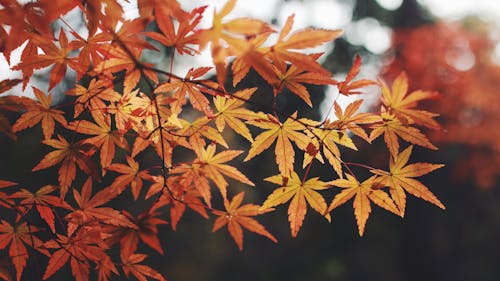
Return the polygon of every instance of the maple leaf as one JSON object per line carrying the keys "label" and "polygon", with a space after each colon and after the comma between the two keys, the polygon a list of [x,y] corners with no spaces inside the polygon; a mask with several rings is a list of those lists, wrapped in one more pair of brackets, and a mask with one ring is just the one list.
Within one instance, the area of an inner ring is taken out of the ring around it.
{"label": "maple leaf", "polygon": [[297,113],[295,113],[283,123],[273,116],[269,115],[262,115],[261,118],[248,121],[247,123],[266,130],[257,136],[250,149],[247,156],[243,161],[248,161],[268,148],[276,141],[275,153],[279,171],[284,175],[290,174],[293,169],[295,154],[291,141],[295,142],[299,148],[305,150],[308,142],[309,138],[301,132],[307,128],[301,122],[296,121]]}
{"label": "maple leaf", "polygon": [[277,244],[277,239],[272,234],[267,231],[265,227],[256,220],[250,217],[264,213],[271,210],[260,211],[260,206],[253,204],[246,204],[241,206],[244,196],[244,192],[240,192],[229,202],[227,199],[224,201],[225,211],[214,210],[213,213],[218,216],[215,221],[212,231],[214,232],[226,225],[231,236],[236,243],[239,249],[243,250],[243,232],[242,227],[248,230],[266,237]]}
{"label": "maple leaf", "polygon": [[87,27],[90,34],[95,34],[97,29],[100,27],[104,27],[104,30],[112,29],[116,26],[119,21],[123,22],[123,9],[121,5],[115,0],[87,0],[83,3],[79,4],[80,9],[85,13],[85,17],[87,21]]}
{"label": "maple leaf", "polygon": [[[282,64],[281,68],[279,63],[276,68],[275,66],[274,70],[278,78],[278,85],[275,86],[277,92],[281,92],[284,87],[288,88],[290,91],[299,97],[311,107],[312,107],[312,103],[310,98],[310,94],[307,89],[303,84],[325,85],[336,84],[336,81],[330,78],[329,75],[307,71],[293,64],[286,69],[286,64]],[[315,60],[320,57],[321,54],[314,54],[310,56]]]}
{"label": "maple leaf", "polygon": [[280,83],[276,76],[276,67],[266,56],[267,48],[261,46],[267,41],[267,40],[272,33],[273,32],[269,30],[253,36],[247,36],[243,39],[235,38],[226,38],[228,45],[228,53],[236,58],[232,62],[231,69],[233,73],[233,86],[235,87],[246,76],[251,68],[252,68],[271,85]]}
{"label": "maple leaf", "polygon": [[5,79],[0,82],[0,94],[5,92],[9,90],[24,81],[20,79]]}
{"label": "maple leaf", "polygon": [[225,22],[223,20],[234,8],[237,0],[228,0],[225,4],[219,11],[214,13],[212,25],[211,29],[204,30],[199,34],[200,50],[204,49],[208,42],[211,42],[211,52],[217,75],[217,81],[222,88],[226,79],[226,59],[229,53],[225,47],[226,44],[231,44],[235,39],[243,37],[249,38],[269,31],[272,29],[264,22],[256,19],[246,18],[238,18]]}
{"label": "maple leaf", "polygon": [[340,93],[346,96],[359,94],[363,93],[357,89],[368,86],[378,84],[374,81],[366,79],[362,79],[354,81],[352,81],[360,72],[361,61],[361,57],[358,55],[356,55],[353,65],[349,71],[344,81],[338,82],[337,85]]}
{"label": "maple leaf", "polygon": [[117,32],[113,34],[113,41],[120,45],[123,50],[128,51],[135,49],[141,50],[142,49],[152,49],[157,50],[154,46],[143,38],[142,33],[150,22],[151,18],[147,17],[140,17],[135,19],[123,21],[122,24]]}
{"label": "maple leaf", "polygon": [[337,119],[324,126],[325,128],[336,129],[346,131],[348,130],[354,134],[360,137],[369,142],[370,139],[363,128],[359,125],[372,124],[377,123],[382,121],[381,117],[377,115],[369,113],[361,113],[355,114],[359,109],[364,100],[356,100],[347,106],[344,111],[342,109],[338,103],[334,101],[334,112]]}
{"label": "maple leaf", "polygon": [[[212,120],[204,116],[199,118],[192,122],[189,122],[183,119],[178,119],[181,124],[182,128],[174,132],[174,136],[181,136],[189,139],[189,143],[199,143],[205,146],[204,137],[213,142],[221,145],[227,148],[229,147],[223,137],[218,130],[208,125]],[[189,145],[186,147],[190,147]]]}
{"label": "maple leaf", "polygon": [[92,161],[87,155],[88,145],[86,145],[81,142],[71,144],[62,136],[58,135],[58,139],[51,139],[42,141],[42,143],[57,149],[56,150],[48,153],[31,171],[36,171],[48,168],[62,162],[61,166],[58,171],[59,176],[58,178],[61,189],[60,193],[63,199],[69,187],[75,178],[76,174],[76,165],[87,174],[97,179],[99,178],[97,174],[95,166]]}
{"label": "maple leaf", "polygon": [[141,17],[149,17],[154,14],[157,22],[166,21],[170,21],[174,18],[181,21],[187,17],[188,15],[181,7],[180,3],[175,0],[138,0],[139,13]]}
{"label": "maple leaf", "polygon": [[28,224],[26,221],[13,226],[4,220],[0,220],[0,250],[6,248],[10,243],[9,254],[16,270],[16,280],[20,280],[28,259],[29,255],[28,251],[25,245],[29,246],[43,254],[49,257],[49,254],[46,250],[42,248],[43,242],[38,238],[31,234],[39,231],[36,227]]}
{"label": "maple leaf", "polygon": [[[49,38],[53,38],[51,22],[59,17],[60,13],[67,11],[59,2],[55,3],[52,0],[49,6],[49,1],[43,0],[35,2],[31,2],[22,4],[17,1],[7,0],[1,0],[0,21],[2,27],[0,30],[0,35],[6,36],[0,42],[1,50],[4,54],[7,61],[10,65],[10,56],[11,52],[20,46],[34,34],[38,34]],[[9,33],[4,29],[3,25],[9,26]]]}
{"label": "maple leaf", "polygon": [[142,117],[134,113],[138,110],[142,110],[141,105],[149,103],[149,99],[137,89],[133,91],[124,91],[118,100],[114,101],[114,107],[112,106],[108,107],[108,112],[114,114],[115,124],[117,129],[119,133],[123,134],[134,127],[138,126],[141,122]]}
{"label": "maple leaf", "polygon": [[35,35],[31,35],[32,37],[31,42],[43,50],[44,54],[40,55],[36,54],[23,58],[21,62],[16,66],[12,68],[15,70],[22,70],[25,81],[29,81],[33,70],[47,67],[54,64],[49,80],[49,91],[52,89],[64,78],[68,64],[72,69],[79,70],[80,68],[74,59],[68,57],[70,53],[74,48],[68,42],[67,36],[63,29],[61,29],[59,35],[59,40],[58,40],[60,47],[57,47],[51,39],[46,37]]}
{"label": "maple leaf", "polygon": [[20,201],[20,205],[25,206],[29,206],[29,209],[35,207],[38,212],[43,220],[48,224],[52,232],[55,233],[55,223],[54,221],[55,217],[53,208],[56,207],[64,208],[68,210],[72,209],[70,205],[69,205],[59,197],[52,195],[48,195],[57,189],[57,187],[52,185],[47,185],[40,188],[40,189],[33,193],[25,189],[20,190],[9,197],[14,198],[24,199]]}
{"label": "maple leaf", "polygon": [[407,94],[408,88],[408,79],[406,73],[402,72],[394,81],[392,87],[392,92],[382,81],[382,103],[387,108],[388,112],[395,115],[402,123],[422,125],[434,129],[439,129],[440,127],[438,123],[433,118],[440,115],[422,110],[413,109],[419,101],[426,99],[438,97],[436,92],[418,90]]}
{"label": "maple leaf", "polygon": [[143,180],[151,180],[151,176],[147,170],[139,170],[139,165],[132,157],[126,156],[127,164],[114,163],[110,165],[107,169],[113,171],[123,174],[115,178],[115,179],[111,185],[110,188],[114,189],[117,194],[121,194],[130,184],[131,191],[135,200],[137,200],[143,185]]}
{"label": "maple leaf", "polygon": [[64,126],[68,125],[64,115],[64,111],[51,108],[52,96],[51,94],[45,95],[42,91],[35,87],[33,87],[33,91],[39,102],[32,101],[26,104],[26,112],[17,119],[12,128],[14,132],[17,132],[32,127],[41,122],[44,139],[46,140],[50,139],[54,132],[55,125],[56,121]]}
{"label": "maple leaf", "polygon": [[356,150],[358,149],[347,132],[351,132],[355,135],[359,136],[369,142],[370,140],[364,129],[360,125],[377,123],[381,121],[380,116],[368,113],[361,113],[355,114],[364,100],[358,100],[349,104],[344,111],[336,101],[334,103],[335,115],[338,120],[332,121],[326,119],[322,128],[316,128],[306,131],[307,135],[311,137],[312,141],[307,145],[311,149],[305,153],[303,167],[307,165],[315,158],[324,163],[319,151],[322,147],[323,153],[340,178],[343,178],[341,154],[337,144]]}
{"label": "maple leaf", "polygon": [[131,247],[130,252],[134,252],[136,248],[137,244],[138,238],[139,238],[147,245],[161,254],[164,253],[158,238],[158,231],[157,227],[161,224],[167,224],[166,221],[157,217],[162,215],[161,213],[156,211],[153,207],[152,209],[141,213],[135,218],[130,214],[125,212],[124,214],[137,226],[137,230],[129,228],[125,229],[126,233],[121,240],[121,249],[126,249],[126,247]]}
{"label": "maple leaf", "polygon": [[[89,261],[95,262],[99,270],[99,275],[106,274],[106,271],[118,273],[115,266],[109,262],[109,258],[105,253],[108,248],[104,241],[106,234],[102,232],[100,228],[93,226],[81,227],[76,233],[72,233],[68,236],[57,234],[57,239],[47,241],[43,246],[50,249],[57,249],[51,255],[44,274],[42,278],[46,280],[63,267],[69,261],[72,274],[76,281],[89,281],[90,266]],[[108,270],[103,270],[102,266],[108,266]]]}
{"label": "maple leaf", "polygon": [[[16,206],[16,205],[10,197],[9,195],[3,192],[0,192],[0,206],[5,208],[10,209]],[[4,180],[0,180],[0,189],[6,188],[17,185],[17,183],[9,181]]]}
{"label": "maple leaf", "polygon": [[224,130],[226,123],[237,133],[251,142],[254,142],[252,136],[246,124],[239,119],[250,120],[259,117],[256,113],[250,110],[241,107],[248,101],[257,88],[250,88],[248,89],[244,89],[226,97],[220,96],[216,96],[214,99],[214,104],[217,111],[215,115],[215,124],[220,133]]}
{"label": "maple leaf", "polygon": [[86,223],[95,221],[116,226],[128,227],[133,229],[137,229],[137,226],[131,222],[128,218],[115,209],[108,207],[100,207],[104,204],[115,198],[119,195],[113,187],[108,187],[99,191],[92,196],[92,179],[89,177],[85,182],[80,192],[73,188],[73,196],[79,208],[66,216],[66,219],[69,221],[68,226],[68,235],[71,235],[77,227]]}
{"label": "maple leaf", "polygon": [[106,169],[111,163],[115,154],[115,147],[117,146],[123,149],[127,150],[129,149],[128,144],[123,136],[116,130],[112,130],[111,125],[111,120],[110,116],[99,111],[92,111],[91,113],[95,121],[95,123],[84,120],[79,120],[75,122],[71,123],[69,127],[74,128],[74,131],[85,134],[92,135],[96,135],[93,137],[89,137],[82,141],[83,144],[89,144],[100,150],[100,162],[103,169],[103,174],[105,174]]}
{"label": "maple leaf", "polygon": [[370,134],[370,140],[372,141],[384,133],[384,140],[392,156],[396,157],[399,151],[399,144],[398,137],[399,137],[408,142],[435,150],[439,149],[432,144],[424,134],[418,129],[414,127],[407,125],[403,124],[396,116],[392,115],[387,112],[381,113],[382,120],[382,124],[375,123],[371,126],[373,129]]}
{"label": "maple leaf", "polygon": [[153,39],[161,43],[165,46],[174,47],[178,53],[182,55],[185,54],[194,55],[199,51],[187,45],[196,45],[198,42],[197,34],[194,30],[202,19],[204,10],[207,8],[205,6],[194,9],[185,17],[179,20],[179,24],[177,27],[177,32],[175,32],[174,21],[162,20],[158,17],[157,18],[158,27],[162,33],[154,32],[145,32],[144,34]]}
{"label": "maple leaf", "polygon": [[324,128],[314,128],[311,130],[306,132],[310,139],[305,151],[304,156],[303,167],[309,165],[312,160],[316,159],[322,163],[324,163],[323,157],[321,155],[320,150],[322,149],[324,155],[339,177],[342,178],[343,176],[341,154],[340,150],[337,145],[338,144],[357,151],[357,148],[348,134],[342,131],[338,132],[335,128],[331,129],[331,123],[327,121],[324,125]]}
{"label": "maple leaf", "polygon": [[113,74],[121,71],[125,71],[125,76],[123,80],[124,92],[131,92],[135,88],[139,81],[143,73],[145,75],[154,82],[158,82],[157,76],[154,71],[149,70],[153,66],[152,64],[138,61],[143,50],[138,48],[123,49],[115,45],[110,45],[110,47],[105,50],[105,55],[106,59],[101,61],[100,63],[96,65],[91,73],[99,76],[105,79],[113,81]]}
{"label": "maple leaf", "polygon": [[329,75],[328,71],[323,68],[313,57],[294,51],[308,48],[312,48],[333,40],[342,34],[342,30],[331,30],[307,28],[305,29],[299,30],[291,34],[290,33],[294,20],[294,15],[288,16],[288,18],[279,35],[278,41],[273,46],[269,47],[269,55],[275,64],[282,62],[288,62],[296,66],[300,69],[322,74]]}
{"label": "maple leaf", "polygon": [[292,172],[289,178],[282,175],[277,175],[263,179],[265,180],[280,185],[281,187],[273,191],[267,198],[261,206],[260,210],[266,210],[272,207],[291,201],[288,210],[288,219],[290,223],[291,233],[293,237],[296,237],[301,227],[307,211],[307,205],[308,205],[323,216],[330,221],[330,215],[326,213],[327,211],[327,205],[323,197],[318,191],[328,189],[329,185],[318,178],[311,178],[306,181],[302,181],[296,173]]}
{"label": "maple leaf", "polygon": [[200,68],[191,68],[187,73],[184,79],[171,78],[168,82],[162,84],[155,89],[155,93],[162,93],[174,91],[173,96],[176,100],[171,104],[172,111],[176,113],[181,112],[182,106],[186,104],[186,96],[189,96],[189,101],[194,108],[205,113],[206,116],[213,116],[209,101],[202,92],[210,93],[214,95],[213,91],[208,90],[197,82],[196,78],[199,78],[208,72],[212,67],[202,67]]}
{"label": "maple leaf", "polygon": [[140,264],[148,255],[142,254],[138,254],[122,249],[120,255],[122,263],[122,267],[124,272],[127,277],[131,274],[139,280],[142,281],[147,281],[147,277],[150,277],[156,280],[161,281],[167,281],[160,273],[148,266]]}
{"label": "maple leaf", "polygon": [[[77,33],[72,31],[71,34],[76,38],[70,43],[75,49],[79,49],[78,57],[75,57],[74,59],[79,67],[75,69],[77,73],[77,80],[80,80],[88,71],[91,64],[96,65],[100,64],[104,60],[103,55],[107,52],[105,51],[109,48],[109,44],[105,44],[112,40],[112,35],[108,33],[103,33],[89,34],[86,40],[81,35]],[[80,85],[76,85],[77,87]]]}
{"label": "maple leaf", "polygon": [[383,208],[395,214],[400,215],[400,213],[393,201],[385,191],[378,189],[380,184],[380,180],[377,176],[373,176],[360,183],[354,176],[347,174],[347,179],[339,179],[329,182],[328,184],[342,188],[342,191],[335,196],[327,210],[330,211],[345,203],[353,197],[354,197],[353,204],[354,212],[356,219],[360,236],[363,236],[366,223],[371,211],[370,201]]}
{"label": "maple leaf", "polygon": [[227,183],[222,175],[224,175],[249,185],[254,186],[254,185],[247,177],[234,167],[223,163],[230,161],[242,153],[244,151],[232,150],[227,150],[216,154],[216,144],[211,144],[206,148],[195,146],[193,148],[197,155],[197,159],[194,161],[193,166],[198,169],[201,170],[204,175],[212,180],[219,188],[225,198],[225,189],[228,184]]}
{"label": "maple leaf", "polygon": [[444,166],[441,164],[417,163],[406,165],[410,157],[413,147],[414,146],[409,146],[394,158],[391,157],[389,172],[378,170],[372,170],[371,172],[380,176],[380,182],[385,185],[390,187],[389,191],[393,199],[400,211],[400,215],[403,217],[405,212],[406,200],[406,196],[405,191],[417,197],[427,201],[437,206],[442,209],[446,208],[433,193],[424,185],[413,178],[420,177]]}
{"label": "maple leaf", "polygon": [[113,85],[108,81],[102,80],[98,80],[94,78],[89,83],[87,87],[79,84],[74,86],[76,87],[66,92],[67,95],[76,96],[74,118],[76,118],[85,110],[93,111],[98,109],[103,110],[108,107],[104,101],[117,102],[122,97],[109,86]]}
{"label": "maple leaf", "polygon": [[[186,210],[186,206],[193,210],[205,218],[209,218],[206,211],[205,206],[200,199],[201,195],[197,187],[190,185],[183,176],[168,176],[166,185],[164,185],[164,179],[161,175],[157,177],[154,177],[155,182],[151,185],[146,198],[161,191],[163,191],[159,198],[152,208],[153,210],[170,204],[170,223],[173,230],[176,230],[176,226]],[[169,192],[164,192],[166,187]]]}

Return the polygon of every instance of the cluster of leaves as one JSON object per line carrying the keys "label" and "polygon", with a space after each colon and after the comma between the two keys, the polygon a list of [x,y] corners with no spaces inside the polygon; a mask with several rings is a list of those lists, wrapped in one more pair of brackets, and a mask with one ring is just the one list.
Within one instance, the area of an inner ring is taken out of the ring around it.
{"label": "cluster of leaves", "polygon": [[[404,216],[407,192],[443,208],[440,201],[422,184],[415,179],[442,166],[425,163],[408,164],[413,145],[436,149],[418,127],[439,128],[432,113],[416,109],[418,101],[435,96],[434,92],[416,91],[407,94],[408,82],[404,73],[397,77],[391,89],[382,82],[355,79],[360,70],[361,60],[358,56],[344,81],[336,81],[317,61],[322,54],[306,53],[306,49],[330,42],[340,35],[341,31],[306,28],[291,32],[294,19],[291,15],[279,32],[265,22],[248,18],[226,19],[237,2],[231,0],[215,12],[211,28],[198,27],[207,7],[184,11],[175,0],[138,0],[139,19],[125,20],[121,6],[114,0],[60,1],[39,0],[22,5],[13,0],[0,0],[0,33],[2,54],[9,60],[11,51],[23,45],[21,62],[11,68],[22,71],[22,79],[3,80],[0,84],[0,94],[21,83],[26,87],[34,72],[50,67],[48,91],[33,87],[35,99],[3,94],[0,98],[0,109],[19,113],[13,122],[1,114],[0,130],[15,141],[18,132],[42,126],[41,143],[52,150],[32,168],[33,172],[57,169],[58,177],[50,185],[25,187],[21,179],[1,179],[0,206],[2,213],[0,224],[0,250],[8,253],[19,281],[28,262],[35,262],[34,256],[45,256],[47,261],[42,278],[48,280],[67,265],[77,281],[88,280],[92,272],[100,280],[108,280],[115,275],[133,276],[139,280],[165,280],[162,274],[143,263],[147,255],[139,252],[144,245],[162,254],[164,250],[160,242],[158,226],[168,222],[174,231],[187,207],[204,217],[216,216],[213,231],[226,227],[239,248],[243,249],[243,229],[262,235],[275,242],[276,238],[253,217],[273,211],[277,205],[288,204],[288,216],[292,236],[297,236],[309,207],[329,220],[334,209],[352,199],[360,236],[371,211],[371,202],[399,216]],[[359,95],[363,86],[378,85],[382,90],[382,106],[377,113],[357,113],[363,100],[355,101],[343,109],[336,101],[332,106],[335,117],[320,121],[303,118],[297,112],[286,117],[277,110],[276,100],[287,88],[312,108],[311,96],[306,84],[327,85],[338,88],[341,95]],[[262,204],[243,203],[244,192],[236,193],[229,183],[255,186],[254,182],[236,168],[239,155],[246,154],[242,162],[249,161],[273,146],[278,174],[263,179],[278,186]],[[159,51],[152,43],[174,49],[171,66],[175,55],[195,56],[209,46],[215,67],[216,80],[206,79],[211,67],[193,67],[183,77],[173,73],[171,67],[157,66],[143,61],[144,50]],[[341,147],[357,150],[353,137],[370,143],[381,136],[385,139],[389,152],[389,170],[344,161],[341,156]],[[260,112],[246,108],[257,88],[247,88],[232,92],[226,90],[226,77],[231,74],[234,86],[244,79],[252,68],[272,87],[273,105],[260,105]],[[61,17],[74,8],[85,16],[85,33],[79,33],[67,24],[58,30],[52,30],[51,24],[64,21]],[[65,92],[63,104],[53,105],[51,91],[64,79],[70,79],[67,68],[76,73],[73,88]],[[227,127],[251,144],[248,152],[231,149],[227,141]],[[326,163],[333,168],[327,180],[309,176],[313,163]],[[130,192],[140,211],[113,207],[112,201],[120,200]],[[367,180],[359,180],[351,166],[363,168],[373,174]],[[156,159],[140,162],[140,155],[153,152]],[[327,190],[332,191],[333,200],[327,205]],[[0,278],[12,280],[5,271],[0,271]],[[297,159],[303,159],[303,166],[295,165]],[[399,148],[402,142],[409,145],[404,149]]]}
{"label": "cluster of leaves", "polygon": [[[385,77],[391,79],[395,77],[404,69],[412,79],[420,88],[439,91],[443,98],[433,103],[425,104],[426,108],[440,113],[442,126],[445,130],[436,130],[429,136],[433,141],[441,143],[453,143],[461,145],[465,148],[461,151],[461,161],[454,161],[457,178],[464,180],[468,177],[473,178],[477,185],[484,188],[490,188],[496,184],[499,174],[500,156],[499,133],[497,129],[500,118],[498,111],[500,105],[497,90],[500,79],[500,67],[495,59],[495,49],[499,41],[492,35],[499,29],[476,18],[469,18],[461,22],[448,23],[441,22],[412,29],[395,31],[393,46],[395,57],[385,71]],[[429,54],[428,49],[432,48],[433,52]]]}

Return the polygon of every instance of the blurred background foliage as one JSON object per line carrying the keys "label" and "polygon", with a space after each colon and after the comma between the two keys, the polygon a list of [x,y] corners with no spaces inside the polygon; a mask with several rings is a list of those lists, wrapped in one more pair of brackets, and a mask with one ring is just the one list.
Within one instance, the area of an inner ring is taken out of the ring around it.
{"label": "blurred background foliage", "polygon": [[[411,162],[444,163],[446,167],[424,177],[423,181],[448,208],[443,211],[421,200],[409,199],[405,220],[375,208],[368,222],[365,237],[359,238],[351,206],[343,206],[332,213],[332,224],[310,211],[296,240],[290,237],[285,207],[278,207],[277,211],[259,219],[281,241],[276,245],[265,238],[251,234],[245,235],[245,249],[240,253],[226,231],[211,233],[212,224],[189,211],[173,233],[169,225],[160,227],[160,239],[165,247],[165,256],[152,255],[149,261],[172,281],[210,281],[214,280],[263,281],[271,280],[404,281],[420,280],[487,281],[499,280],[500,240],[500,147],[498,126],[500,113],[499,87],[500,83],[500,33],[495,25],[477,17],[470,17],[450,23],[435,17],[416,0],[393,1],[394,6],[381,5],[389,1],[363,0],[330,0],[334,7],[342,7],[344,21],[340,23],[346,34],[325,51],[323,64],[337,77],[344,77],[356,53],[363,57],[362,76],[373,79],[378,76],[390,81],[402,70],[407,71],[412,88],[440,91],[442,97],[425,105],[429,109],[441,114],[443,130],[432,133],[432,139],[441,149],[436,152],[419,149]],[[0,178],[20,178],[29,176],[34,184],[46,183],[52,175],[47,173],[28,174],[34,164],[50,149],[39,145],[39,131],[22,132],[16,143],[0,134],[0,152],[4,161],[0,161]],[[336,94],[323,86],[310,89],[314,97],[313,102],[318,111],[311,110],[293,95],[282,95],[278,107],[285,115],[298,110],[316,119],[324,118]],[[239,168],[253,179],[263,178],[278,172],[271,155],[264,153]],[[385,151],[381,142],[367,147],[359,142],[361,153],[342,152],[351,162],[374,163],[389,156],[375,151]],[[232,191],[246,190],[246,202],[262,202],[273,186],[259,182],[253,189],[235,187]],[[314,0],[274,0],[274,14],[270,19],[280,25],[281,8],[313,5]],[[333,171],[315,164],[312,175],[331,179]],[[256,82],[262,83],[259,91],[270,92],[255,73],[239,86],[245,87]],[[243,150],[244,141],[235,135],[232,141]],[[336,15],[335,11],[326,10],[316,16]],[[375,95],[369,88],[366,98]],[[258,105],[269,101],[256,99]],[[372,110],[377,110],[377,104],[371,104]]]}

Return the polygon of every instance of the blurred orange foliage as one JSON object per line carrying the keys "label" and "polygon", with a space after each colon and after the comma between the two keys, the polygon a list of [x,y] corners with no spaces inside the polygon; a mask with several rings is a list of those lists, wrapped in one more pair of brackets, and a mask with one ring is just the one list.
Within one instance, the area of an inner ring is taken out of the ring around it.
{"label": "blurred orange foliage", "polygon": [[412,29],[395,30],[390,61],[382,75],[390,81],[404,69],[407,73],[411,81],[410,85],[426,90],[434,90],[441,93],[441,98],[437,101],[426,105],[431,110],[441,114],[440,121],[444,130],[429,132],[432,140],[439,144],[456,144],[465,146],[458,156],[460,160],[455,163],[454,168],[458,179],[462,181],[471,177],[480,188],[490,188],[494,186],[500,173],[500,130],[498,130],[500,121],[500,101],[499,97],[500,79],[500,30],[492,25],[484,22],[477,18],[466,18],[464,21],[451,23],[441,22]]}

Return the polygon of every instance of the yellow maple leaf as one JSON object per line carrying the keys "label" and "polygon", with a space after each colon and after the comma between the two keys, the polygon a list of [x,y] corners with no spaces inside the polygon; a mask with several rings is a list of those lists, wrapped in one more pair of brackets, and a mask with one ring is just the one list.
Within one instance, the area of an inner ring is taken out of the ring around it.
{"label": "yellow maple leaf", "polygon": [[319,190],[329,189],[329,185],[315,177],[303,182],[296,173],[292,172],[290,177],[285,177],[281,175],[277,175],[264,179],[267,181],[280,185],[281,187],[275,190],[270,194],[262,205],[261,210],[266,210],[275,206],[283,204],[291,200],[288,210],[289,219],[292,237],[295,237],[300,229],[307,212],[307,203],[316,211],[322,215],[324,215],[327,220],[330,220],[330,215],[326,213],[327,209],[327,205],[323,197],[318,191]]}
{"label": "yellow maple leaf", "polygon": [[305,150],[310,138],[301,132],[306,129],[303,122],[298,122],[296,118],[297,114],[296,112],[283,123],[273,116],[269,115],[262,115],[262,118],[252,120],[247,122],[250,124],[266,130],[257,136],[251,147],[247,156],[243,161],[248,161],[268,148],[276,141],[275,153],[278,166],[280,173],[286,176],[290,174],[293,170],[293,166],[295,158],[295,153],[291,143],[292,140],[300,149]]}
{"label": "yellow maple leaf", "polygon": [[342,188],[342,191],[335,196],[328,209],[330,211],[345,203],[353,197],[354,197],[353,206],[360,236],[363,235],[366,223],[371,211],[370,201],[383,208],[398,215],[399,215],[399,211],[393,201],[385,191],[379,189],[380,181],[375,175],[360,183],[354,176],[347,174],[345,179],[339,179],[329,182],[329,184]]}
{"label": "yellow maple leaf", "polygon": [[418,129],[414,127],[407,125],[403,124],[396,116],[392,115],[387,112],[383,112],[381,115],[383,121],[381,125],[377,123],[372,125],[373,129],[370,135],[370,140],[372,141],[384,133],[384,140],[392,156],[396,157],[399,151],[399,142],[398,137],[410,143],[429,148],[430,149],[437,150],[438,148],[432,144],[424,134]]}
{"label": "yellow maple leaf", "polygon": [[252,136],[247,126],[242,120],[249,120],[258,117],[256,113],[250,110],[241,107],[250,99],[250,98],[257,88],[250,88],[248,89],[244,89],[226,97],[220,96],[216,96],[214,99],[214,104],[218,112],[215,115],[215,123],[219,132],[223,132],[226,123],[237,133],[251,142],[253,142]]}
{"label": "yellow maple leaf", "polygon": [[409,146],[394,158],[391,158],[390,163],[390,168],[389,172],[378,170],[372,170],[373,173],[381,176],[380,179],[381,183],[390,187],[390,193],[400,211],[401,216],[404,216],[406,203],[406,196],[405,191],[413,195],[429,202],[437,206],[442,209],[446,208],[435,195],[424,185],[420,182],[414,179],[415,178],[429,173],[444,166],[441,164],[417,163],[406,165],[412,152],[412,146]]}
{"label": "yellow maple leaf", "polygon": [[435,129],[439,129],[440,127],[438,123],[432,118],[439,116],[439,114],[433,113],[427,111],[414,109],[419,101],[426,99],[434,98],[438,95],[436,92],[417,90],[407,94],[408,90],[408,79],[406,73],[402,72],[394,81],[392,87],[392,91],[381,80],[382,90],[382,100],[383,104],[388,111],[393,114],[404,123],[412,124],[413,123]]}

